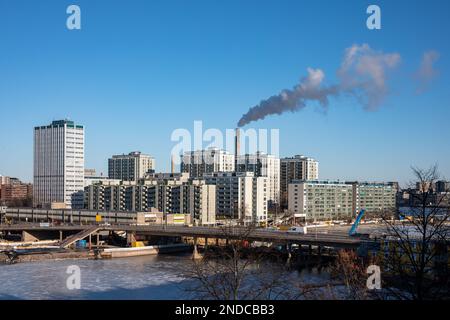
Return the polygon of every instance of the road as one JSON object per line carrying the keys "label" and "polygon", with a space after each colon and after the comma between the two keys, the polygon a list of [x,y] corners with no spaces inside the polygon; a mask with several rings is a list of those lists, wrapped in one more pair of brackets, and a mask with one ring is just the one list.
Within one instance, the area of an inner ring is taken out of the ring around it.
{"label": "road", "polygon": [[[247,228],[237,227],[231,227],[227,228],[221,227],[196,227],[156,225],[152,226],[126,225],[102,225],[99,230],[102,231],[123,231],[146,235],[174,237],[186,237],[230,239],[239,239],[243,240],[268,242],[291,243],[295,243],[307,245],[317,245],[335,247],[357,247],[362,243],[362,239],[355,237],[351,237],[345,232],[345,228],[334,230],[318,228],[316,232],[311,230],[308,234],[293,233],[280,231],[273,231],[262,229],[255,229],[251,230]],[[21,224],[23,225],[0,226],[0,230],[9,231],[27,231],[31,232],[48,231],[76,231],[80,232],[92,227],[92,225],[81,226],[71,225],[67,225],[44,227],[37,224]]]}

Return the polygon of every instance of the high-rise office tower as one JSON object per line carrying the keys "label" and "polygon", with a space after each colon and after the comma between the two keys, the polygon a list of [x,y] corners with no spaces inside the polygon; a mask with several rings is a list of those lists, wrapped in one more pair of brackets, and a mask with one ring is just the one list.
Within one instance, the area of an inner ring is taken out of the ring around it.
{"label": "high-rise office tower", "polygon": [[33,201],[34,207],[49,207],[53,203],[64,203],[67,208],[83,208],[84,170],[84,127],[67,120],[61,120],[59,121],[54,121],[49,125],[45,126],[35,127],[34,132],[34,174]]}

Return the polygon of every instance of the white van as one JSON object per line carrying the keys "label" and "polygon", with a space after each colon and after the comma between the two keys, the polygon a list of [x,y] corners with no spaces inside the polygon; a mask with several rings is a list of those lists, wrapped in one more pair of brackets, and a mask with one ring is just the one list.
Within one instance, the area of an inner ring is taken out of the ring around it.
{"label": "white van", "polygon": [[7,209],[7,207],[5,206],[0,206],[0,213],[5,214]]}
{"label": "white van", "polygon": [[299,227],[296,226],[292,227],[286,232],[290,233],[294,233],[307,234],[307,227]]}

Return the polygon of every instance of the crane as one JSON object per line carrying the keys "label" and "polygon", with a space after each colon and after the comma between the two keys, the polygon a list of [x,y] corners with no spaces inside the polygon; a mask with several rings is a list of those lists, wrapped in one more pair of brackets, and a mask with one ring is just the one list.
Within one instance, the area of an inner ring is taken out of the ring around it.
{"label": "crane", "polygon": [[365,209],[362,209],[359,213],[354,223],[349,232],[349,236],[356,236],[357,234],[357,229],[361,220],[365,214]]}

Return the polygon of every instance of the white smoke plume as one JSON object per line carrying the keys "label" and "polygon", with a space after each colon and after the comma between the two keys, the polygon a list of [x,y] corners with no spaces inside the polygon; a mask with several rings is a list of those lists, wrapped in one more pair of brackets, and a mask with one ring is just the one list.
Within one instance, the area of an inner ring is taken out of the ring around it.
{"label": "white smoke plume", "polygon": [[341,92],[345,92],[354,95],[366,110],[375,110],[381,105],[389,91],[387,83],[387,72],[391,69],[395,68],[399,63],[401,59],[399,54],[395,53],[385,53],[373,50],[366,44],[360,45],[354,45],[347,49],[341,66],[337,73],[340,83]]}
{"label": "white smoke plume", "polygon": [[263,101],[258,105],[250,109],[239,121],[238,126],[241,127],[253,121],[264,119],[266,116],[276,114],[281,114],[287,111],[296,111],[305,107],[308,101],[317,101],[323,106],[328,106],[328,97],[337,93],[337,87],[321,87],[322,83],[325,76],[323,70],[308,68],[308,76],[302,79],[299,84],[292,89],[286,89],[279,94],[271,97],[268,99]]}
{"label": "white smoke plume", "polygon": [[431,81],[438,75],[438,71],[434,67],[435,62],[440,58],[439,52],[431,50],[426,52],[423,54],[421,64],[419,70],[415,74],[415,78],[418,82],[418,86],[416,90],[417,93],[423,93],[428,87]]}
{"label": "white smoke plume", "polygon": [[318,102],[324,107],[328,106],[330,97],[345,93],[355,96],[358,100],[368,110],[374,110],[380,105],[389,91],[386,81],[386,74],[388,70],[396,67],[400,61],[400,55],[396,53],[386,54],[371,49],[367,44],[360,45],[355,45],[347,49],[342,63],[337,73],[339,84],[329,86],[323,85],[323,80],[325,76],[324,72],[319,69],[308,68],[308,76],[301,79],[300,83],[292,89],[283,90],[280,94],[273,96],[266,100],[261,101],[259,105],[250,108],[248,112],[242,116],[238,123],[239,128],[251,122],[263,119],[267,116],[275,114],[281,114],[287,111],[295,112],[304,108],[308,102]]}

